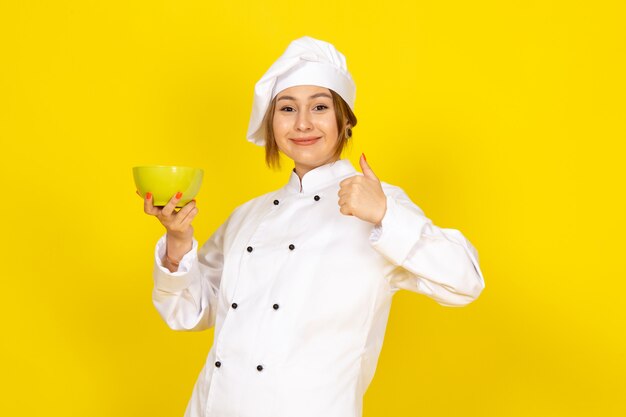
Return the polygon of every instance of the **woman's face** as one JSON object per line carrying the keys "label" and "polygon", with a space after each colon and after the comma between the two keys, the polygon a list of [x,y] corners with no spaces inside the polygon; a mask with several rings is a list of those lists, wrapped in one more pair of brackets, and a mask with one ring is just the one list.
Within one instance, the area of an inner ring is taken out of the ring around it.
{"label": "woman's face", "polygon": [[276,104],[273,121],[273,131],[278,149],[295,162],[296,171],[301,178],[307,172],[317,167],[333,161],[338,139],[338,132],[334,106],[330,90],[322,87],[305,85],[292,87],[282,90],[276,97]]}

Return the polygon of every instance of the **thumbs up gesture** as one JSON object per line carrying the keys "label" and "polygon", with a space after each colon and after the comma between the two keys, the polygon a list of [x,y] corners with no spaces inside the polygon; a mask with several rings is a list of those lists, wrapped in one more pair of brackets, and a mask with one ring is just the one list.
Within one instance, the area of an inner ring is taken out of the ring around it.
{"label": "thumbs up gesture", "polygon": [[340,212],[345,215],[351,215],[368,222],[379,225],[383,218],[386,212],[386,197],[384,193],[380,182],[368,164],[364,154],[362,154],[359,162],[364,176],[356,175],[340,182],[340,189],[338,193],[339,199]]}

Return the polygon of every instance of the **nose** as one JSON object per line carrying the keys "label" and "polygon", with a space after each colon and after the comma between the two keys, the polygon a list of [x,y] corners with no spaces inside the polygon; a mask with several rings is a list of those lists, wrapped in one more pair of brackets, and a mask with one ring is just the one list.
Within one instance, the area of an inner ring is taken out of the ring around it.
{"label": "nose", "polygon": [[313,126],[311,119],[311,115],[307,112],[306,111],[302,111],[298,113],[298,114],[295,127],[297,131],[304,131],[311,130]]}

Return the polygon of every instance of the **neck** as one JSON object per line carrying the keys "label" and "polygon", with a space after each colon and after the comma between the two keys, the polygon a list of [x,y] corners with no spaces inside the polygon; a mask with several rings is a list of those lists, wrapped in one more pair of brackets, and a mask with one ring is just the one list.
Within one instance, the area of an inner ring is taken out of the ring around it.
{"label": "neck", "polygon": [[331,158],[325,162],[322,163],[317,165],[308,165],[300,163],[294,161],[295,163],[295,171],[299,178],[301,183],[305,174],[314,169],[332,162],[336,162],[339,158]]}
{"label": "neck", "polygon": [[328,164],[332,162],[336,162],[340,159],[332,157],[325,161],[320,164],[314,165],[309,165],[294,161],[295,167],[294,169],[300,180],[302,183],[302,179],[306,173],[322,166]]}

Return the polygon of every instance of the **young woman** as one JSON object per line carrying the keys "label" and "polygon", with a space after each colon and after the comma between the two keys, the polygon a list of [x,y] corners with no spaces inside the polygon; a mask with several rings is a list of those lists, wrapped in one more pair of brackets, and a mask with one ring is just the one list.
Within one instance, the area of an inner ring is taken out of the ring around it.
{"label": "young woman", "polygon": [[463,306],[476,299],[484,287],[476,250],[460,231],[436,227],[400,188],[380,181],[362,155],[360,161],[361,175],[348,160],[339,159],[343,148],[350,139],[357,120],[353,113],[355,88],[342,55],[331,44],[308,37],[295,40],[257,83],[248,139],[266,148],[266,161],[271,167],[278,164],[278,151],[293,161],[294,167],[285,186],[240,205],[199,250],[191,223],[198,211],[194,201],[175,212],[180,193],[164,207],[153,207],[150,195],[144,201],[145,212],[158,218],[167,230],[156,246],[153,300],[158,312],[173,330],[202,330],[215,326],[214,344],[196,382],[185,417],[356,417],[362,414],[362,398],[375,372],[393,295],[401,288],[426,295],[444,306]]}

